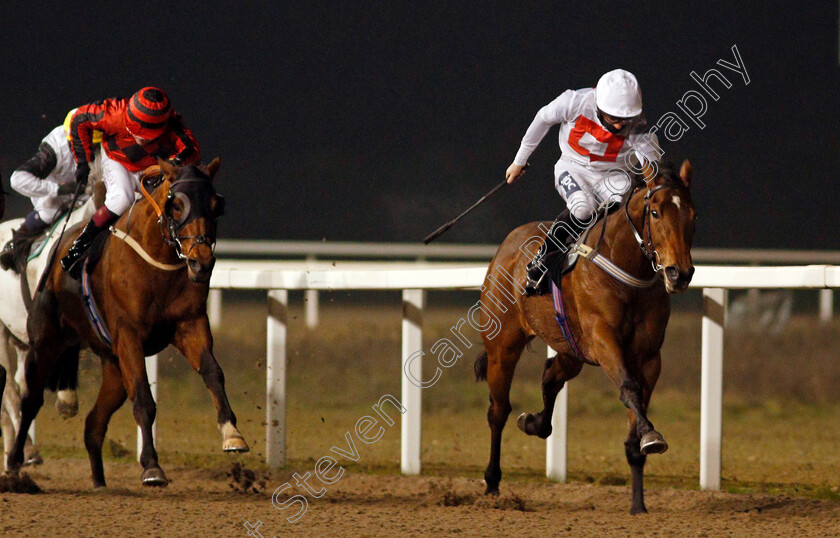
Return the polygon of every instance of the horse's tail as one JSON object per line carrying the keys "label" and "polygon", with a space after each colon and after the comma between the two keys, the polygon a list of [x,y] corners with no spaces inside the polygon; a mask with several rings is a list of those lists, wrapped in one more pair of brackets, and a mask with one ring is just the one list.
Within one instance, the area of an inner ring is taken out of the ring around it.
{"label": "horse's tail", "polygon": [[474,368],[476,379],[476,381],[484,381],[487,379],[488,357],[486,350],[476,357],[474,364]]}
{"label": "horse's tail", "polygon": [[76,345],[68,348],[64,350],[50,372],[46,386],[50,391],[69,390],[76,390],[78,385],[78,374],[80,346]]}

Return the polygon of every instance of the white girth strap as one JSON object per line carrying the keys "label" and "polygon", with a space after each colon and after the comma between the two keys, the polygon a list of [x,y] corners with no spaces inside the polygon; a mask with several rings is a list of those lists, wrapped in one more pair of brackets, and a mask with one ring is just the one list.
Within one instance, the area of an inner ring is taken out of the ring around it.
{"label": "white girth strap", "polygon": [[124,241],[129,246],[144,260],[151,265],[159,269],[167,271],[174,271],[185,267],[183,263],[173,264],[164,264],[153,259],[142,247],[138,242],[126,233],[111,226],[109,229],[114,236]]}
{"label": "white girth strap", "polygon": [[630,286],[640,288],[644,288],[649,287],[656,283],[658,279],[657,275],[648,280],[641,280],[629,274],[617,266],[609,259],[596,252],[589,246],[583,244],[573,247],[579,254],[594,263],[618,281]]}

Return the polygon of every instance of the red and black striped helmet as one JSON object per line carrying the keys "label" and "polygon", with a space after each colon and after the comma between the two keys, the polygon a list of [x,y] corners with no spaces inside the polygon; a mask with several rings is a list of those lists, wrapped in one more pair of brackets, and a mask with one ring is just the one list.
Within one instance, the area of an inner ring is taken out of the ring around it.
{"label": "red and black striped helmet", "polygon": [[148,140],[152,140],[162,135],[167,129],[169,119],[171,115],[171,107],[169,99],[163,91],[154,87],[145,87],[134,94],[129,100],[126,109],[126,127],[130,134]]}

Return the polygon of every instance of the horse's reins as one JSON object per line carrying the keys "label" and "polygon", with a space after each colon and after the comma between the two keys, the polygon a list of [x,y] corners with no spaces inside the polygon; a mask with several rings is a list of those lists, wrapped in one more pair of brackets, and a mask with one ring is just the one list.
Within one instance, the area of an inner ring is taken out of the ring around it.
{"label": "horse's reins", "polygon": [[47,276],[50,273],[55,261],[56,254],[70,219],[72,212],[75,208],[79,195],[85,190],[78,185],[67,212],[64,224],[53,249],[52,249],[49,260],[43,272],[36,289],[35,295],[41,292],[46,284]]}

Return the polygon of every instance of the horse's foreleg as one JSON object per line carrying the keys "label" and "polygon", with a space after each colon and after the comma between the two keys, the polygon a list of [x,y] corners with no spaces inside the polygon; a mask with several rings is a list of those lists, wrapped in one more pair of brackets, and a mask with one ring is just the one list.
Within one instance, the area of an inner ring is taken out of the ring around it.
{"label": "horse's foreleg", "polygon": [[[647,453],[653,453],[653,451],[643,451],[642,446],[642,439],[638,432],[638,422],[637,415],[628,408],[628,435],[624,443],[626,457],[631,470],[632,482],[632,501],[630,514],[647,513],[644,501],[644,495],[643,476]],[[642,411],[646,414],[653,389],[659,376],[661,360],[658,354],[653,359],[646,362],[641,366],[645,381],[641,403]],[[648,442],[657,439],[664,446],[656,452],[664,452],[667,448],[667,444],[659,433],[652,429],[647,435]]]}
{"label": "horse's foreleg", "polygon": [[559,355],[546,360],[542,381],[542,391],[544,407],[542,411],[538,413],[523,414],[518,417],[517,426],[528,435],[534,435],[544,439],[550,436],[552,432],[551,422],[557,395],[567,381],[578,375],[582,368],[582,363],[578,361],[572,362],[561,362],[563,358]]}
{"label": "horse's foreleg", "polygon": [[646,415],[644,391],[647,382],[638,364],[627,365],[623,351],[617,340],[610,335],[611,331],[607,329],[599,334],[593,341],[591,356],[597,360],[606,374],[614,384],[618,386],[620,391],[620,399],[625,406],[636,418],[636,431],[638,436],[642,441],[642,451],[647,454],[653,451],[645,451],[645,437],[656,431]]}
{"label": "horse's foreleg", "polygon": [[142,484],[148,486],[158,486],[162,487],[168,485],[168,480],[158,463],[158,456],[155,449],[152,428],[156,415],[156,406],[151,391],[145,367],[145,358],[139,345],[139,339],[132,335],[127,330],[115,338],[114,348],[119,358],[119,367],[127,394],[133,404],[133,414],[136,422],[140,429],[142,438],[142,448],[140,458],[140,462],[144,470],[141,476]]}
{"label": "horse's foreleg", "polygon": [[201,376],[211,394],[217,413],[217,424],[223,438],[223,452],[246,452],[250,449],[244,438],[237,428],[235,415],[232,410],[226,394],[224,373],[215,358],[212,351],[212,337],[206,316],[180,323],[176,331],[174,344],[187,358],[191,365]]}
{"label": "horse's foreleg", "polygon": [[84,440],[91,466],[94,488],[106,486],[102,458],[102,448],[109,421],[114,412],[126,401],[127,394],[118,365],[112,359],[102,359],[102,380],[98,397],[85,422]]}

